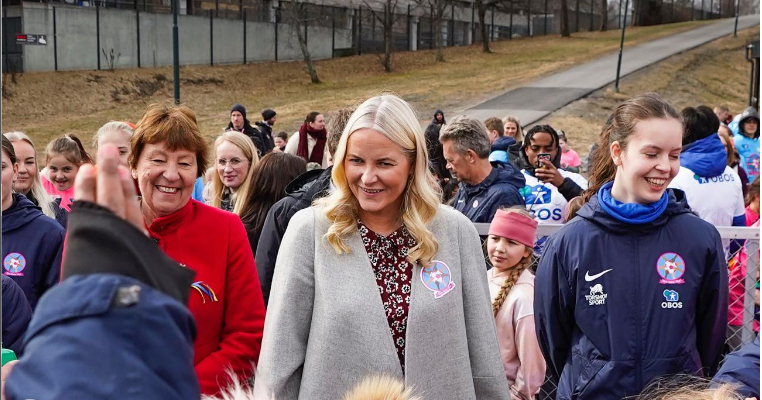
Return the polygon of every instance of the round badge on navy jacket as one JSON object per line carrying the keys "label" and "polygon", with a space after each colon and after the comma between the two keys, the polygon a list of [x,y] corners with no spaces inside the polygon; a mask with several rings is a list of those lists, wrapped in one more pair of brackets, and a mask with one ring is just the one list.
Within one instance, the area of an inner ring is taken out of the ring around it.
{"label": "round badge on navy jacket", "polygon": [[27,262],[25,258],[22,254],[16,252],[12,252],[5,257],[3,261],[3,267],[5,271],[5,275],[10,276],[24,276],[23,270],[25,269]]}
{"label": "round badge on navy jacket", "polygon": [[682,278],[686,270],[686,264],[682,257],[676,253],[672,252],[663,253],[657,260],[656,265],[657,272],[660,277],[659,283],[668,285],[673,284],[682,284],[686,282]]}

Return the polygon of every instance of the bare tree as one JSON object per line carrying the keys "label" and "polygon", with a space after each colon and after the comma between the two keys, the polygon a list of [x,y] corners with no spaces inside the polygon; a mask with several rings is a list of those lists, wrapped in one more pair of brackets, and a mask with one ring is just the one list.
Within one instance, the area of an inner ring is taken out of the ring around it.
{"label": "bare tree", "polygon": [[491,39],[488,35],[486,21],[486,13],[489,8],[493,7],[497,4],[498,0],[475,0],[475,7],[477,8],[477,12],[479,20],[481,36],[482,40],[482,51],[485,53],[491,53],[491,51],[489,43]]}
{"label": "bare tree", "polygon": [[394,14],[399,0],[381,0],[383,11],[378,11],[366,2],[364,2],[373,17],[382,25],[384,42],[384,52],[380,63],[383,65],[385,72],[392,72],[393,33],[394,24],[399,17]]}
{"label": "bare tree", "polygon": [[306,30],[309,23],[309,17],[307,12],[305,2],[298,0],[294,0],[290,6],[290,18],[298,40],[300,49],[312,83],[317,84],[321,83],[316,70],[307,45]]}
{"label": "bare tree", "polygon": [[602,4],[601,5],[602,9],[601,16],[602,21],[601,22],[600,31],[602,32],[607,31],[608,27],[608,11],[609,7],[608,4],[608,0],[601,0]]}
{"label": "bare tree", "polygon": [[568,10],[568,4],[567,0],[561,0],[561,15],[560,28],[562,37],[570,37],[569,19]]}
{"label": "bare tree", "polygon": [[432,34],[436,50],[436,62],[444,62],[443,46],[444,46],[441,29],[445,20],[445,13],[448,7],[453,6],[453,0],[416,0],[417,6],[430,10],[430,16],[432,20]]}

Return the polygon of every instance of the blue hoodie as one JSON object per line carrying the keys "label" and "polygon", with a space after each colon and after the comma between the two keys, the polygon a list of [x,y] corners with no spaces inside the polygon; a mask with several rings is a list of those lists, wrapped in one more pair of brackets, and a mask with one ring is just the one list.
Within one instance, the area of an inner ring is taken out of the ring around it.
{"label": "blue hoodie", "polygon": [[756,337],[752,343],[747,343],[737,350],[727,355],[723,364],[719,371],[713,378],[713,382],[718,383],[730,383],[735,386],[734,390],[745,398],[760,398],[760,338],[758,333]]}
{"label": "blue hoodie", "polygon": [[576,217],[549,239],[537,269],[535,284],[535,318],[538,340],[550,372],[559,379],[556,399],[619,399],[639,394],[652,379],[666,375],[683,373],[702,376],[713,371],[724,343],[727,320],[728,276],[720,235],[714,227],[691,213],[682,191],[669,189],[664,207],[660,201],[637,212],[621,213],[625,205],[608,204],[609,213],[602,207],[597,195],[581,208]]}
{"label": "blue hoodie", "polygon": [[509,207],[515,205],[524,205],[524,201],[519,191],[525,184],[524,174],[509,164],[497,162],[492,162],[492,171],[483,181],[476,185],[470,185],[464,182],[459,182],[459,190],[452,204],[454,208],[462,213],[474,223],[490,223],[497,210],[501,207]]}
{"label": "blue hoodie", "polygon": [[518,169],[518,162],[520,155],[520,145],[513,137],[507,136],[503,136],[496,139],[494,143],[491,146],[489,161],[496,161],[510,164]]}
{"label": "blue hoodie", "polygon": [[13,350],[18,358],[22,353],[22,342],[23,336],[26,331],[32,316],[32,310],[21,288],[8,276],[2,275],[2,347]]}
{"label": "blue hoodie", "polygon": [[26,334],[25,353],[19,360],[4,387],[7,400],[39,399],[58,400],[134,399],[149,400],[178,400],[199,399],[201,393],[193,366],[193,341],[196,334],[196,327],[193,317],[185,304],[137,280],[123,276],[104,273],[72,276],[50,290],[41,300]]}
{"label": "blue hoodie", "polygon": [[33,310],[42,294],[59,281],[65,230],[58,222],[44,215],[38,207],[21,194],[13,194],[13,203],[8,209],[2,212],[2,242],[3,274],[9,276],[19,285],[26,295]]}
{"label": "blue hoodie", "polygon": [[689,169],[693,172],[701,177],[714,177],[723,173],[727,164],[727,151],[717,133],[715,133],[707,137],[696,141],[684,147],[680,156],[680,165]]}

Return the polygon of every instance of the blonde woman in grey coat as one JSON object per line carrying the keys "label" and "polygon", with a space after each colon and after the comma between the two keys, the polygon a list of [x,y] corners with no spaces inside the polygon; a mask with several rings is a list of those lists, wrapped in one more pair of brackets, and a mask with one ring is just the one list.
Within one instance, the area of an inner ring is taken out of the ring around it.
{"label": "blonde woman in grey coat", "polygon": [[461,213],[440,204],[428,163],[424,136],[412,107],[394,95],[381,95],[363,102],[350,118],[339,143],[332,172],[335,188],[330,196],[295,215],[288,225],[277,259],[256,380],[256,391],[278,400],[336,400],[366,377],[384,375],[401,380],[423,399],[489,400],[510,398],[496,338],[479,237],[475,228]]}

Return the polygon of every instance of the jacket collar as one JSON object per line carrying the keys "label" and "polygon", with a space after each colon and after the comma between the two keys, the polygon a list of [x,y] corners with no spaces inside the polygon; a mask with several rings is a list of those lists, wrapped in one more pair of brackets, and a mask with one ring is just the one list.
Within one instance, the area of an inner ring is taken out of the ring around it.
{"label": "jacket collar", "polygon": [[174,232],[191,216],[195,200],[191,199],[184,206],[172,214],[165,216],[156,218],[149,227],[147,224],[146,227],[151,237],[156,238],[161,238],[162,236],[170,234]]}

